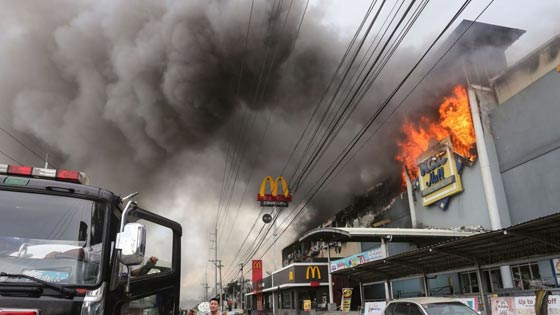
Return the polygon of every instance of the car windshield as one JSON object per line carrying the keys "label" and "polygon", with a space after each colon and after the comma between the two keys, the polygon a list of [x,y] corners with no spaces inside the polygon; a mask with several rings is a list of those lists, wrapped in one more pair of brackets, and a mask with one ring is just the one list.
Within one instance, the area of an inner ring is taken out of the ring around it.
{"label": "car windshield", "polygon": [[440,303],[428,303],[422,305],[428,314],[429,315],[477,315],[479,314],[466,305],[460,302],[442,302]]}
{"label": "car windshield", "polygon": [[[99,265],[102,255],[102,247],[104,218],[102,205],[91,200],[43,194],[8,191],[0,191],[0,271],[9,274],[22,274],[38,278],[45,281],[63,284],[94,284],[98,281]],[[15,281],[26,282],[31,280],[22,278],[10,277],[0,277],[0,282],[11,282]]]}

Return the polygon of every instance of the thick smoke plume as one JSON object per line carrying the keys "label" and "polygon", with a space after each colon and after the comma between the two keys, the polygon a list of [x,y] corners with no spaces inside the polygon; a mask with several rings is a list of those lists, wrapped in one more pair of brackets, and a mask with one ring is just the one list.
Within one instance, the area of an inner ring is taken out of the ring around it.
{"label": "thick smoke plume", "polygon": [[[303,12],[303,2],[255,4],[247,38],[250,3],[231,1],[142,1],[114,0],[81,2],[60,0],[47,2],[15,1],[5,4],[0,14],[0,24],[5,31],[0,37],[0,102],[3,114],[16,130],[34,137],[58,157],[56,164],[88,172],[93,184],[124,194],[139,190],[145,206],[180,221],[184,229],[183,248],[194,255],[184,258],[183,288],[199,287],[201,273],[191,271],[206,268],[209,228],[215,221],[213,214],[218,205],[226,155],[230,149],[242,143],[241,174],[248,173],[247,165],[256,168],[255,177],[277,171],[280,167],[271,162],[276,158],[285,162],[297,131],[291,126],[303,123],[304,115],[324,88],[338,52],[323,49],[337,41],[318,29],[317,17],[308,12],[301,33],[297,30]],[[244,206],[238,221],[250,221],[258,210],[252,204]],[[273,143],[256,141],[262,134],[286,140]],[[271,127],[264,123],[273,112],[275,119]],[[184,293],[189,299],[198,298],[198,291]],[[236,136],[242,125],[245,137]],[[242,175],[239,182],[251,179]],[[248,195],[255,195],[252,185]]]}
{"label": "thick smoke plume", "polygon": [[[321,96],[348,43],[321,22],[322,12],[310,7],[299,32],[298,28],[304,11],[304,1],[256,1],[247,38],[251,1],[98,0],[94,1],[54,0],[50,1],[13,1],[4,3],[0,15],[0,108],[12,128],[34,139],[48,149],[58,166],[86,171],[94,184],[123,195],[140,190],[140,202],[146,208],[179,221],[183,227],[182,299],[191,301],[200,298],[200,282],[212,282],[213,271],[203,278],[211,254],[208,248],[209,232],[213,229],[224,180],[224,167],[234,152],[238,154],[240,169],[229,210],[220,220],[219,243],[221,258],[226,264],[236,253],[228,253],[228,248],[237,249],[259,210],[254,197],[263,176],[280,174],[314,106]],[[398,135],[400,119],[388,119],[386,133],[379,133],[361,153],[313,202],[294,227],[296,232],[315,226],[331,216],[373,185],[387,178],[387,173],[401,173],[394,160],[395,142],[390,140]],[[332,158],[345,146],[417,57],[413,48],[393,60],[394,68],[382,74],[383,82],[375,85],[325,156]],[[322,171],[332,159],[326,159],[316,170]],[[286,235],[278,248],[294,240]],[[151,242],[167,242],[154,237]],[[306,185],[314,182],[312,175]]]}

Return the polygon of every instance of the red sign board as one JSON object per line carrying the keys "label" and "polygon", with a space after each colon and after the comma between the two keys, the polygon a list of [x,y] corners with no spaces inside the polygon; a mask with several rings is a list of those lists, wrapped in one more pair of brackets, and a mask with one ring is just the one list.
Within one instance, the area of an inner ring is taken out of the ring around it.
{"label": "red sign board", "polygon": [[264,309],[263,306],[262,282],[263,277],[262,260],[252,260],[252,274],[253,290],[257,292],[256,296],[256,300],[258,315],[262,315]]}

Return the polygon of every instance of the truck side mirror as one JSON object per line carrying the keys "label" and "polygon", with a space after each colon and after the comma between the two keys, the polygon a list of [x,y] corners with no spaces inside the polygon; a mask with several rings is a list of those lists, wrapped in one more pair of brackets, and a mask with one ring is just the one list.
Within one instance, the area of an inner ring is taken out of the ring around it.
{"label": "truck side mirror", "polygon": [[85,244],[85,243],[87,240],[88,229],[88,225],[83,221],[80,221],[79,226],[78,237],[78,241]]}
{"label": "truck side mirror", "polygon": [[133,265],[141,264],[143,261],[145,253],[146,235],[146,229],[144,225],[137,223],[127,223],[124,227],[122,232],[118,233],[117,240],[115,248],[120,250],[118,254],[122,263],[128,266]]}

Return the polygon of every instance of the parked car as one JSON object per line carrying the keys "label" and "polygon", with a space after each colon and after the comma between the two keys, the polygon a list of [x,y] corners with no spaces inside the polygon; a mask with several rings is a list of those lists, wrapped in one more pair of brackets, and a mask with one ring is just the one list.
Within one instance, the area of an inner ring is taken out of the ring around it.
{"label": "parked car", "polygon": [[415,298],[397,299],[389,302],[384,309],[383,315],[478,315],[478,313],[466,305],[461,302],[451,298],[433,297],[424,297],[420,298]]}

